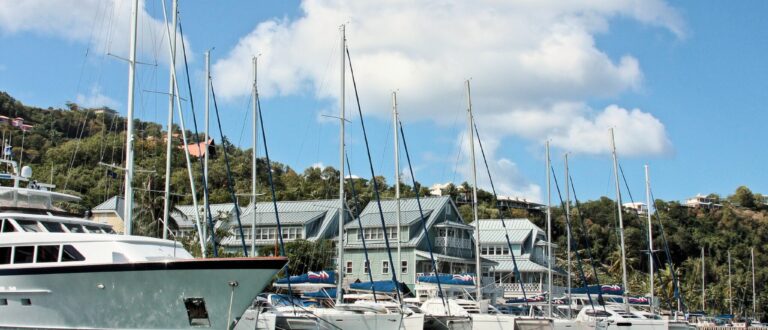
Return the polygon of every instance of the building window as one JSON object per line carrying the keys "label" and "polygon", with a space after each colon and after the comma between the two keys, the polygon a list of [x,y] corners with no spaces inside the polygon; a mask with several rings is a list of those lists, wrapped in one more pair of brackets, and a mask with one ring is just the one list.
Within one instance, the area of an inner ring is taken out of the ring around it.
{"label": "building window", "polygon": [[[385,235],[383,228],[364,228],[364,236],[366,240],[384,240]],[[397,239],[397,232],[394,227],[388,227],[387,230],[387,235],[389,239]],[[358,234],[358,239],[362,236]]]}
{"label": "building window", "polygon": [[368,260],[363,262],[364,269],[364,273],[366,274],[370,273],[370,269]]}
{"label": "building window", "polygon": [[300,227],[284,227],[286,228],[282,228],[282,235],[283,239],[298,239],[303,238],[302,228]]}
{"label": "building window", "polygon": [[353,272],[353,265],[352,261],[347,261],[346,264],[346,273],[348,274],[352,274]]}
{"label": "building window", "polygon": [[408,271],[408,261],[406,260],[402,260],[401,263],[401,273],[407,273]]}
{"label": "building window", "polygon": [[510,250],[508,246],[504,245],[491,245],[489,246],[481,246],[481,255],[510,255]]}
{"label": "building window", "polygon": [[390,269],[389,261],[385,261],[387,260],[383,261],[382,262],[382,274],[389,274],[389,267]]}

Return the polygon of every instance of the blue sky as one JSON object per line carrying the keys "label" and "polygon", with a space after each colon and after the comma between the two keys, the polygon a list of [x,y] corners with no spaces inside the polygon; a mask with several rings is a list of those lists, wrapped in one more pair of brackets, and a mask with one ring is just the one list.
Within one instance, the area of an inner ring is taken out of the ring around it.
{"label": "blue sky", "polygon": [[[202,111],[203,52],[213,46],[214,77],[226,136],[246,148],[250,148],[249,105],[250,56],[260,52],[260,84],[271,157],[300,170],[315,164],[336,165],[338,161],[338,123],[321,116],[338,114],[338,24],[349,22],[348,35],[377,174],[393,177],[390,93],[396,89],[418,180],[425,184],[467,180],[466,137],[464,79],[471,78],[475,116],[490,153],[495,178],[503,193],[537,199],[545,198],[544,140],[551,139],[553,164],[562,180],[562,155],[568,151],[580,199],[613,196],[607,127],[616,127],[620,158],[635,198],[644,198],[642,165],[650,164],[653,189],[658,198],[681,199],[700,193],[730,194],[738,185],[747,185],[757,192],[767,192],[763,145],[768,67],[768,22],[760,16],[768,7],[764,1],[710,2],[690,1],[669,2],[589,1],[576,5],[553,2],[474,5],[396,2],[386,6],[377,3],[333,1],[229,1],[226,5],[181,1],[181,18],[190,57],[191,81],[198,111]],[[125,55],[129,0],[101,1],[0,3],[0,88],[28,105],[62,107],[66,101],[111,106],[125,113],[127,64],[105,52]],[[166,97],[149,91],[166,91],[168,57],[159,2],[145,3],[140,60],[158,65],[139,65],[136,115],[165,124]],[[354,175],[369,176],[349,79],[346,102],[351,120],[347,137]]]}

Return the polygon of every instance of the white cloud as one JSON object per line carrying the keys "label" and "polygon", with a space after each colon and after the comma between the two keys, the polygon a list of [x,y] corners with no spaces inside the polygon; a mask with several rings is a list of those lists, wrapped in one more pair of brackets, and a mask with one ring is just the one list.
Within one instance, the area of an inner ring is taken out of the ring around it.
{"label": "white cloud", "polygon": [[[607,129],[615,126],[620,153],[631,155],[655,155],[671,153],[672,148],[664,126],[656,117],[639,109],[627,110],[616,104],[597,111],[586,105],[588,101],[611,100],[642,87],[643,75],[638,59],[629,54],[613,58],[600,49],[595,40],[595,35],[609,33],[611,20],[625,18],[667,30],[677,38],[685,38],[686,28],[679,14],[662,0],[505,1],[489,0],[453,2],[431,1],[390,1],[306,0],[301,3],[302,15],[296,19],[275,19],[260,23],[225,56],[214,64],[213,71],[221,86],[219,95],[228,100],[249,94],[251,75],[249,68],[253,54],[260,54],[259,86],[263,97],[309,94],[330,102],[338,97],[339,47],[339,23],[349,22],[347,35],[360,94],[368,113],[383,118],[389,115],[389,92],[397,88],[401,113],[404,121],[427,120],[449,125],[466,103],[463,79],[472,78],[473,107],[479,122],[490,129],[484,135],[490,140],[500,141],[509,136],[522,137],[537,144],[551,138],[553,145],[573,152],[604,153],[608,147]],[[539,187],[526,182],[512,160],[494,157],[490,152],[501,194],[538,197]]]}
{"label": "white cloud", "polygon": [[98,85],[94,85],[90,90],[88,94],[84,94],[80,93],[76,95],[75,101],[79,106],[89,108],[108,107],[112,109],[116,109],[120,107],[121,103],[116,100],[109,97],[101,93],[101,89]]}
{"label": "white cloud", "polygon": [[[492,135],[484,134],[481,131],[482,145],[482,150],[476,136],[474,139],[478,186],[491,191],[490,179],[483,160],[483,150],[488,161],[488,166],[492,176],[494,186],[499,196],[510,196],[523,198],[534,201],[541,201],[541,187],[531,182],[519,169],[515,162],[507,158],[497,156],[497,150],[502,143]],[[460,163],[457,169],[464,181],[472,183],[472,172],[470,144],[466,132],[456,142],[461,148],[461,158]]]}
{"label": "white cloud", "polygon": [[[77,42],[88,43],[91,47],[90,51],[102,54],[110,53],[128,59],[131,1],[105,0],[60,0],[56,1],[40,0],[26,0],[24,1],[0,1],[0,32],[10,34],[29,32],[54,36]],[[163,20],[161,2],[140,0],[139,5],[138,30],[138,61],[151,62],[156,59],[160,63],[169,63],[167,30]],[[178,48],[177,57],[181,54],[180,39],[177,35]],[[188,49],[190,49],[188,39],[184,38]],[[170,8],[167,13],[170,17]],[[193,56],[188,52],[188,57]]]}
{"label": "white cloud", "polygon": [[[446,3],[431,1],[401,1],[382,3],[364,1],[323,1],[307,0],[302,3],[303,16],[295,20],[275,19],[260,23],[225,56],[214,64],[214,74],[219,82],[219,95],[227,100],[250,94],[251,70],[242,70],[251,66],[251,56],[260,54],[260,92],[265,97],[311,93],[317,98],[332,100],[338,96],[338,24],[349,20],[348,38],[360,92],[368,113],[382,117],[388,116],[389,90],[400,89],[399,100],[405,121],[425,119],[446,123],[456,116],[446,115],[465,106],[463,78],[472,77],[473,100],[478,117],[497,118],[555,119],[556,123],[541,120],[525,122],[521,131],[510,130],[499,134],[529,137],[528,130],[543,132],[546,137],[567,128],[568,124],[593,120],[589,111],[570,111],[575,117],[563,118],[555,116],[558,108],[596,98],[612,98],[641,87],[643,76],[638,60],[629,54],[613,60],[595,45],[594,34],[607,33],[609,21],[616,17],[629,17],[643,23],[661,26],[678,36],[683,36],[685,29],[677,12],[660,0],[638,1],[592,0],[575,3],[556,1],[497,1]],[[668,152],[666,146],[640,149],[653,153]],[[655,141],[669,141],[663,128],[658,136]],[[580,125],[571,130],[588,128]],[[615,125],[629,123],[622,120]]]}

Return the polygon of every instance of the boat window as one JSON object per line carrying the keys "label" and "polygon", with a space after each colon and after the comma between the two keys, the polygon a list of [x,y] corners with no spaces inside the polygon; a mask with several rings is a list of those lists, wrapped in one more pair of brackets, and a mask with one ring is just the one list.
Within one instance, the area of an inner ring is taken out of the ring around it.
{"label": "boat window", "polygon": [[16,229],[9,219],[3,219],[3,224],[2,222],[3,229],[2,227],[2,232],[16,232]]}
{"label": "boat window", "polygon": [[64,224],[67,229],[72,233],[83,233],[85,232],[82,226],[78,224]]}
{"label": "boat window", "polygon": [[16,220],[17,223],[21,226],[24,231],[29,232],[40,232],[42,231],[37,221],[27,220]]}
{"label": "boat window", "polygon": [[62,262],[79,261],[84,261],[85,257],[71,245],[64,245],[63,248],[61,259]]}
{"label": "boat window", "polygon": [[92,233],[103,234],[103,231],[97,226],[85,226],[85,227],[88,231],[88,232]]}
{"label": "boat window", "polygon": [[11,247],[0,247],[0,265],[5,264],[10,264],[11,260]]}
{"label": "boat window", "polygon": [[37,263],[54,262],[58,262],[59,250],[59,245],[48,245],[46,246],[37,246],[37,252],[36,261]]}
{"label": "boat window", "polygon": [[16,246],[14,254],[14,264],[28,263],[32,263],[33,261],[34,250],[34,246]]}
{"label": "boat window", "polygon": [[588,316],[597,317],[610,317],[611,315],[611,314],[605,311],[597,310],[598,311],[592,310],[587,310],[586,313]]}
{"label": "boat window", "polygon": [[48,232],[54,232],[59,233],[64,231],[60,223],[44,221],[40,223],[46,228]]}
{"label": "boat window", "polygon": [[106,233],[111,234],[116,234],[116,233],[112,227],[102,227],[102,231],[103,229]]}

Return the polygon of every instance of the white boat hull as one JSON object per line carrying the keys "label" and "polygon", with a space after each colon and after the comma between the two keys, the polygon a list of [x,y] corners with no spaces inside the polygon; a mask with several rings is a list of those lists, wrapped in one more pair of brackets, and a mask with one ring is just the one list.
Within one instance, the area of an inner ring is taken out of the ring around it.
{"label": "white boat hull", "polygon": [[[0,270],[0,303],[7,302],[0,306],[0,328],[71,329],[198,329],[202,326],[214,329],[224,329],[247,309],[254,297],[271,281],[274,274],[285,265],[286,258],[238,258],[234,259],[212,259],[120,264],[85,265],[73,266]],[[185,302],[192,298],[203,298],[207,319],[191,320]]]}

